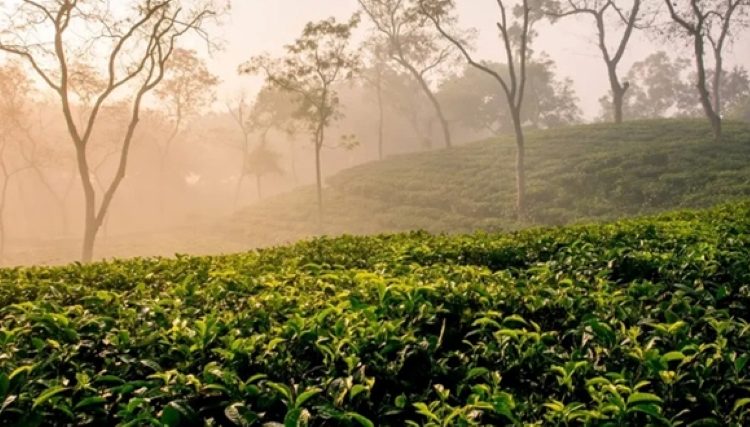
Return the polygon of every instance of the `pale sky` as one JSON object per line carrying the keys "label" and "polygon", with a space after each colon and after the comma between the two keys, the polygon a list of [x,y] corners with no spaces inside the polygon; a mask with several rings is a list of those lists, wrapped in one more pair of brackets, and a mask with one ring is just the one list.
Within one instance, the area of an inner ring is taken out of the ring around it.
{"label": "pale sky", "polygon": [[[220,97],[230,98],[240,91],[255,92],[261,83],[259,78],[237,75],[237,66],[250,57],[265,51],[278,54],[282,52],[282,47],[294,40],[308,21],[322,19],[332,16],[342,19],[348,18],[357,8],[357,0],[235,0],[223,27],[217,31],[226,44],[224,51],[215,54],[211,61],[211,68],[224,82],[220,91]],[[570,18],[551,27],[547,22],[540,23],[537,28],[539,35],[534,47],[537,52],[544,51],[556,62],[560,76],[572,78],[583,109],[588,117],[599,112],[598,99],[608,91],[608,81],[603,63],[593,37],[593,22],[585,18]],[[461,27],[465,28],[474,27],[479,32],[476,44],[477,57],[488,60],[503,61],[504,56],[498,41],[495,24],[498,13],[496,2],[491,0],[458,0]],[[625,74],[633,62],[643,58],[655,50],[680,51],[676,46],[653,46],[645,36],[637,31],[621,66],[621,75]],[[747,33],[726,56],[728,66],[739,63],[750,69],[750,38]],[[365,18],[363,24],[368,25]]]}

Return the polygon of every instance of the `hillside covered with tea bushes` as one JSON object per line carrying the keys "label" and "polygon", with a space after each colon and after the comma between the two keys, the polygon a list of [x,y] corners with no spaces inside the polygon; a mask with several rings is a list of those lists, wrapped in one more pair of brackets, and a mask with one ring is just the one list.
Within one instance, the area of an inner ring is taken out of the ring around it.
{"label": "hillside covered with tea bushes", "polygon": [[607,224],[521,231],[516,233],[434,236],[422,232],[389,236],[324,238],[289,246],[221,257],[131,260],[50,268],[35,267],[0,270],[0,425],[332,426],[665,425],[742,426],[750,421],[750,202],[736,202],[701,211],[683,211]]}
{"label": "hillside covered with tea bushes", "polygon": [[395,156],[347,169],[327,179],[324,194],[324,212],[322,224],[318,222],[315,188],[307,187],[264,200],[239,212],[216,231],[229,241],[252,245],[283,243],[314,235],[365,234],[421,229],[433,232],[472,232],[478,230],[513,230],[533,225],[558,225],[595,220],[609,220],[676,209],[705,207],[736,198],[750,196],[750,124],[735,122],[725,122],[725,138],[721,144],[714,143],[706,120],[670,119],[626,122],[620,125],[596,124],[527,132],[526,164],[529,221],[520,225],[515,216],[515,140],[510,136],[472,143],[453,148]]}

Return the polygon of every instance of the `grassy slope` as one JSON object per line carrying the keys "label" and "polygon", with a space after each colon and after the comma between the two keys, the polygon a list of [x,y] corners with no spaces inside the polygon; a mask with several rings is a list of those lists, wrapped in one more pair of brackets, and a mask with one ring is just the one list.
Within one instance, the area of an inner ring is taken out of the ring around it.
{"label": "grassy slope", "polygon": [[595,425],[696,425],[746,425],[750,420],[750,326],[750,203],[743,202],[697,212],[685,211],[611,224],[528,230],[509,235],[433,236],[422,234],[322,239],[285,247],[223,257],[136,260],[52,268],[0,269],[0,403],[0,424],[21,425],[149,425],[199,425],[211,418],[214,425],[258,425],[272,420],[290,425],[305,411],[312,426],[369,426],[357,414],[383,426],[404,424],[406,419],[430,425],[506,425],[512,421],[562,425],[587,421]]}
{"label": "grassy slope", "polygon": [[[527,137],[528,197],[532,224],[553,225],[589,220],[605,220],[678,208],[707,206],[725,200],[750,195],[750,125],[737,123],[726,123],[726,141],[720,145],[712,144],[709,126],[702,120],[663,120],[624,123],[621,127],[608,124],[587,125],[544,131],[529,131]],[[328,179],[325,194],[326,211],[322,227],[317,222],[314,188],[305,188],[267,200],[236,215],[233,223],[222,231],[231,239],[259,245],[289,241],[316,234],[360,234],[421,229],[436,232],[463,232],[481,229],[514,229],[530,224],[519,224],[513,221],[515,148],[511,137],[468,144],[454,149],[398,156],[352,168]]]}

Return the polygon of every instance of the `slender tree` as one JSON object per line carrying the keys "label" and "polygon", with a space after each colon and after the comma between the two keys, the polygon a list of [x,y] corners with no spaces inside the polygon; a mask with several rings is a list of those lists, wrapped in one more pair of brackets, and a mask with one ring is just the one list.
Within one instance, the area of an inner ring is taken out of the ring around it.
{"label": "slender tree", "polygon": [[[440,34],[458,48],[466,60],[470,65],[492,77],[498,84],[506,98],[513,125],[516,143],[516,210],[518,219],[522,221],[526,217],[525,176],[525,142],[522,119],[522,112],[527,80],[527,63],[529,59],[533,20],[530,0],[524,0],[519,8],[511,12],[503,0],[498,0],[499,18],[497,25],[508,68],[508,75],[504,76],[485,63],[477,61],[471,53],[468,41],[449,31],[456,19],[454,13],[455,5],[454,0],[419,0],[420,10],[424,16],[428,17]],[[515,17],[517,22],[513,22]]]}
{"label": "slender tree", "polygon": [[326,129],[336,120],[342,116],[336,84],[351,79],[359,64],[359,56],[350,49],[350,41],[353,29],[359,24],[359,18],[356,14],[348,22],[340,23],[333,18],[317,22],[311,22],[306,25],[301,35],[293,44],[286,46],[287,56],[280,58],[272,58],[267,55],[256,56],[240,67],[240,72],[249,74],[262,73],[270,85],[297,95],[299,100],[296,116],[306,124],[314,145],[317,196],[319,219],[322,219],[323,206],[322,185],[321,153],[326,141]]}
{"label": "slender tree", "polygon": [[243,92],[236,101],[234,106],[229,103],[226,104],[227,110],[232,120],[237,126],[242,134],[240,145],[241,155],[241,165],[235,186],[233,201],[233,207],[236,209],[239,199],[241,188],[246,175],[248,157],[250,153],[250,138],[252,131],[248,119],[248,111],[250,108]]}
{"label": "slender tree", "polygon": [[364,43],[363,48],[368,54],[367,67],[362,71],[361,75],[365,82],[374,90],[376,97],[378,114],[377,125],[377,137],[378,159],[383,161],[384,155],[384,131],[385,121],[384,82],[388,67],[387,60],[387,48],[376,38],[371,38]]}
{"label": "slender tree", "polygon": [[[689,36],[692,40],[696,70],[696,86],[703,109],[712,127],[715,141],[720,142],[722,133],[721,104],[720,96],[721,90],[721,80],[723,73],[723,52],[730,40],[739,15],[747,12],[750,2],[746,0],[683,0],[679,3],[673,0],[665,0],[672,21],[676,24],[675,28],[679,33]],[[708,81],[708,71],[706,65],[706,42],[708,42],[714,59],[714,66],[713,83],[710,90]]]}
{"label": "slender tree", "polygon": [[[199,114],[212,104],[215,99],[215,88],[219,83],[219,79],[208,70],[205,63],[194,50],[176,48],[167,64],[168,68],[163,83],[154,91],[166,109],[171,125],[170,134],[162,141],[157,141],[156,146],[159,153],[159,160],[160,188],[163,196],[166,164],[174,141],[184,129],[189,118]],[[163,204],[163,197],[159,198]]]}
{"label": "slender tree", "polygon": [[387,47],[387,51],[390,59],[400,66],[416,80],[433,107],[441,127],[445,144],[448,149],[452,146],[450,127],[439,101],[429,81],[429,74],[451,62],[454,56],[454,49],[449,43],[445,43],[439,36],[428,30],[426,18],[420,13],[414,0],[358,0],[360,6],[375,28],[376,32],[382,39],[382,44]]}
{"label": "slender tree", "polygon": [[[552,18],[553,22],[561,18],[571,16],[590,16],[596,25],[597,43],[607,70],[608,79],[610,84],[612,109],[614,122],[620,124],[623,120],[623,104],[625,95],[629,87],[629,83],[621,81],[618,71],[618,67],[624,55],[633,32],[637,27],[642,14],[642,0],[552,0],[549,4],[546,14]],[[610,47],[611,43],[608,39],[611,33],[617,31],[607,21],[617,20],[623,23],[624,27],[614,43],[614,48]],[[629,4],[627,8],[623,7],[625,3]]]}
{"label": "slender tree", "polygon": [[[190,31],[205,36],[202,29],[208,18],[217,14],[213,2],[181,0],[142,0],[123,6],[113,7],[110,1],[85,2],[80,0],[22,0],[14,14],[1,24],[7,29],[0,38],[0,50],[24,59],[34,70],[40,79],[58,96],[70,139],[76,151],[76,161],[84,195],[84,231],[81,258],[84,262],[92,260],[96,236],[103,223],[115,194],[126,174],[132,139],[139,121],[139,116],[144,97],[160,84],[179,40]],[[108,101],[124,98],[130,99],[130,112],[125,133],[120,140],[116,172],[98,201],[88,150],[102,108]],[[78,123],[73,113],[74,93],[70,80],[76,58],[89,57],[102,59],[98,65],[105,76],[105,85],[96,97],[82,124]],[[51,37],[39,43],[38,37]]]}

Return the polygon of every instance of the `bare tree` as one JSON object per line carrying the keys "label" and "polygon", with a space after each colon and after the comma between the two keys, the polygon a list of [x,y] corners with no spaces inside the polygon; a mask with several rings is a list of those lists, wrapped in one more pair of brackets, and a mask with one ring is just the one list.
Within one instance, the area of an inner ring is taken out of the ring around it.
{"label": "bare tree", "polygon": [[356,14],[349,22],[341,23],[332,18],[306,25],[301,36],[291,45],[286,46],[287,55],[283,58],[273,59],[266,55],[256,56],[239,68],[241,73],[263,73],[268,84],[297,95],[300,101],[296,116],[306,124],[312,136],[315,152],[316,185],[319,216],[322,220],[323,201],[322,190],[321,152],[325,145],[325,131],[330,124],[341,117],[340,104],[335,85],[345,80],[351,79],[359,64],[359,56],[350,50],[350,41],[352,30],[359,24],[359,18]]}
{"label": "bare tree", "polygon": [[212,104],[215,99],[215,88],[219,83],[219,79],[208,70],[205,63],[197,54],[195,50],[176,48],[168,62],[168,69],[165,75],[163,83],[155,90],[156,95],[162,102],[165,108],[171,125],[171,129],[167,137],[155,144],[159,154],[159,190],[161,194],[159,198],[160,212],[164,214],[164,199],[165,171],[168,157],[175,140],[185,128],[186,121],[191,117],[199,114]]}
{"label": "bare tree", "polygon": [[376,96],[378,112],[377,129],[377,135],[378,159],[383,161],[384,155],[384,118],[385,114],[384,99],[384,78],[388,68],[387,59],[387,48],[375,38],[371,38],[364,43],[363,50],[367,51],[369,55],[367,67],[362,71],[361,75],[365,82],[370,85],[375,92]]}
{"label": "bare tree", "polygon": [[250,107],[247,103],[244,93],[236,100],[236,107],[229,103],[226,104],[227,110],[230,116],[242,133],[242,136],[240,148],[241,152],[241,165],[237,179],[234,192],[233,203],[235,210],[239,200],[240,191],[246,174],[248,157],[250,153],[250,138],[252,131],[248,121],[248,111]]}
{"label": "bare tree", "polygon": [[[721,141],[722,127],[720,96],[723,65],[723,51],[732,35],[733,24],[740,13],[745,12],[750,4],[747,0],[683,0],[679,5],[671,0],[665,0],[671,18],[678,30],[692,38],[697,75],[696,84],[701,104],[705,113],[711,124],[716,142]],[[714,59],[714,69],[712,91],[710,91],[707,81],[706,54],[706,40],[710,44]]]}
{"label": "bare tree", "polygon": [[439,36],[426,28],[429,23],[423,15],[419,13],[418,6],[411,0],[358,0],[359,4],[374,26],[377,32],[382,38],[382,44],[387,47],[388,54],[391,59],[410,74],[419,84],[423,92],[432,104],[441,126],[446,147],[450,148],[452,144],[450,128],[439,101],[428,81],[428,75],[440,67],[450,62],[454,57],[452,45],[444,42]]}
{"label": "bare tree", "polygon": [[[623,105],[625,94],[629,87],[629,82],[622,82],[618,74],[618,67],[622,59],[633,32],[637,28],[641,13],[642,0],[552,0],[545,13],[552,18],[553,22],[560,18],[571,16],[590,16],[594,21],[596,25],[598,47],[606,67],[611,90],[613,118],[614,122],[620,124],[623,120]],[[625,25],[617,39],[613,50],[608,39],[608,33],[615,29],[608,25],[608,20],[620,21]],[[628,3],[629,7],[627,9],[623,7],[623,3]]]}
{"label": "bare tree", "polygon": [[[459,49],[468,63],[472,66],[494,78],[505,95],[512,118],[516,142],[517,155],[516,160],[516,210],[519,220],[524,219],[526,211],[525,190],[525,143],[522,119],[522,111],[527,79],[527,63],[530,53],[529,49],[533,19],[531,13],[530,0],[524,0],[518,10],[509,11],[504,1],[498,0],[499,18],[497,24],[508,67],[508,76],[503,76],[490,66],[475,59],[469,49],[468,42],[449,30],[455,20],[454,11],[455,5],[453,0],[419,0],[420,10],[422,14],[430,19],[439,33]],[[518,22],[512,22],[510,15],[515,15]]]}
{"label": "bare tree", "polygon": [[[8,29],[0,41],[0,50],[24,59],[35,71],[38,76],[58,96],[71,142],[75,148],[77,168],[84,194],[84,231],[81,259],[86,262],[92,260],[95,240],[117,190],[125,176],[132,139],[137,126],[144,97],[159,85],[179,39],[193,31],[202,36],[207,36],[202,28],[209,17],[214,16],[216,11],[212,2],[168,0],[144,0],[122,7],[124,16],[119,16],[109,1],[87,2],[76,0],[22,0],[15,14],[2,24]],[[97,192],[93,181],[88,149],[101,111],[106,102],[118,98],[129,98],[131,107],[126,131],[120,140],[117,170],[97,203]],[[75,58],[87,57],[100,58],[99,53],[106,49],[107,53],[101,58],[105,84],[96,97],[82,124],[77,122],[73,112],[75,97],[70,76],[75,73]],[[41,43],[37,37],[51,37]]]}

